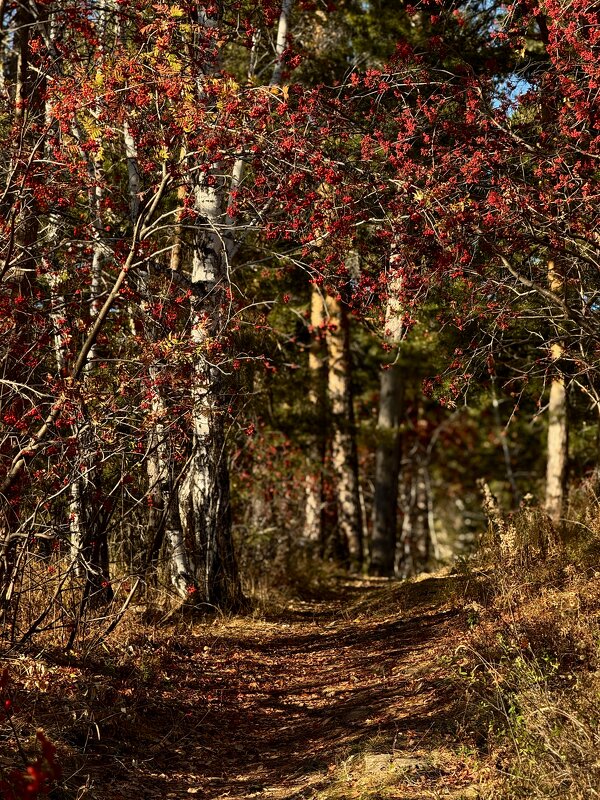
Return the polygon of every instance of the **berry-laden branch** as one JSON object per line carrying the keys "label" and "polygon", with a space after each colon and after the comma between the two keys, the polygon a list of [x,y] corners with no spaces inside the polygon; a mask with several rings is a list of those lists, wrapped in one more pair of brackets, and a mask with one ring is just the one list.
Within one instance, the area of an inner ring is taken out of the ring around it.
{"label": "berry-laden branch", "polygon": [[56,748],[47,738],[41,729],[37,731],[36,736],[41,752],[39,756],[32,762],[27,758],[13,720],[14,706],[8,687],[10,680],[8,669],[5,668],[0,676],[0,700],[1,708],[10,726],[16,741],[16,745],[23,762],[23,767],[14,769],[7,775],[2,775],[0,782],[0,797],[4,800],[34,800],[48,795],[54,782],[61,777],[61,769],[56,760]]}

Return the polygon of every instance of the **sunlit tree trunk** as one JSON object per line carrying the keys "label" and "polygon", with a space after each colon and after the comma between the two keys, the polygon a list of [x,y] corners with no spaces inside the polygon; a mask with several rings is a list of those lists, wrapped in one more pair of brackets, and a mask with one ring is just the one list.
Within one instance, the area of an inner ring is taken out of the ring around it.
{"label": "sunlit tree trunk", "polygon": [[196,356],[192,388],[192,451],[188,469],[179,492],[179,508],[184,531],[194,544],[195,575],[200,594],[198,600],[210,606],[235,607],[241,600],[241,591],[231,533],[230,491],[225,436],[224,374],[218,363],[218,350],[211,350],[211,344],[221,335],[225,320],[225,289],[228,285],[227,258],[220,231],[224,217],[223,199],[224,195],[223,185],[209,185],[207,180],[200,178],[194,187],[196,211],[204,224],[199,224],[195,235],[191,280],[196,287],[202,287],[203,299],[194,298],[192,310],[192,340]]}
{"label": "sunlit tree trunk", "polygon": [[[176,220],[173,232],[173,243],[170,255],[170,269],[174,272],[179,272],[182,267],[183,239],[183,228],[181,218],[183,208],[183,204],[186,194],[186,188],[183,184],[178,188],[177,195],[179,209],[176,215]],[[182,148],[181,158],[185,158],[185,153]]]}
{"label": "sunlit tree trunk", "polygon": [[[567,418],[568,410],[566,386],[563,377],[556,376],[552,380],[550,390],[548,409],[548,428],[545,508],[554,523],[559,524],[563,516],[565,501],[565,489],[568,455],[568,425]],[[555,352],[560,348],[552,346]],[[557,354],[555,358],[561,355]]]}
{"label": "sunlit tree trunk", "polygon": [[[557,368],[552,374],[549,394],[545,508],[553,523],[558,526],[563,516],[565,502],[568,450],[568,422],[567,393],[564,377]],[[542,121],[548,129],[552,129],[556,123],[558,98],[556,84],[551,76],[547,75],[542,83],[540,96]],[[548,262],[548,282],[550,291],[561,299],[565,292],[565,282],[555,261],[552,256]],[[550,41],[550,36],[546,17],[542,12],[537,19],[541,40],[548,56]],[[557,324],[554,324],[555,340],[551,345],[551,361],[557,366],[563,352]]]}
{"label": "sunlit tree trunk", "polygon": [[[156,363],[148,368],[152,389],[152,423],[148,436],[148,455],[145,461],[146,473],[148,481],[148,498],[149,506],[145,542],[146,556],[144,566],[149,573],[155,573],[158,566],[158,557],[163,545],[166,557],[166,572],[169,582],[177,594],[183,599],[187,599],[194,593],[196,585],[194,571],[180,518],[177,485],[178,481],[176,452],[179,448],[169,428],[169,407],[161,386],[161,370],[169,367]],[[154,320],[147,319],[145,323],[146,337],[149,341],[157,341]],[[150,291],[145,286],[145,291],[150,299]]]}
{"label": "sunlit tree trunk", "polygon": [[147,555],[146,566],[151,567],[155,566],[158,553],[164,540],[168,560],[167,567],[170,583],[180,597],[187,598],[194,589],[195,585],[194,571],[188,553],[180,520],[173,471],[174,467],[167,427],[162,421],[168,414],[160,392],[155,391],[152,404],[153,415],[156,419],[149,438],[149,450],[146,466],[149,485],[148,494],[150,505],[147,535]]}
{"label": "sunlit tree trunk", "polygon": [[[325,438],[323,430],[318,430],[310,447],[310,459],[305,484],[305,514],[303,530],[303,538],[313,550],[323,552],[323,512],[324,508],[323,477],[325,453]],[[313,286],[311,290],[310,324],[311,338],[308,361],[310,375],[309,379],[308,398],[311,416],[315,422],[316,427],[322,418],[326,402],[324,395],[324,365],[323,326],[325,319],[325,305],[321,292]]]}
{"label": "sunlit tree trunk", "polygon": [[347,307],[340,299],[327,296],[326,301],[328,316],[328,331],[326,339],[328,354],[328,391],[333,426],[332,449],[332,463],[336,484],[336,502],[340,534],[348,549],[350,565],[354,569],[360,569],[363,562],[363,534],[359,484],[357,447],[352,384],[352,368],[350,350],[350,331]]}
{"label": "sunlit tree trunk", "polygon": [[[557,371],[551,378],[548,408],[548,428],[545,509],[555,525],[559,524],[563,516],[565,501],[568,454],[568,411],[567,392],[564,377]],[[563,294],[564,286],[562,279],[556,270],[554,262],[549,261],[549,283],[551,291],[558,295]],[[563,350],[560,342],[553,342],[551,346],[551,356],[554,363],[558,362],[562,356]]]}
{"label": "sunlit tree trunk", "polygon": [[271,80],[271,85],[280,85],[282,80],[283,72],[283,64],[282,57],[288,42],[290,19],[293,6],[295,0],[283,0],[278,25],[276,40],[276,59]]}
{"label": "sunlit tree trunk", "polygon": [[[404,381],[400,364],[395,361],[383,367],[380,376],[380,386],[374,490],[370,567],[370,574],[389,577],[394,574],[397,533],[398,490],[401,456],[401,444],[400,425],[404,402]],[[402,334],[402,312],[397,296],[401,286],[401,279],[397,276],[391,279],[386,311],[386,338],[397,358],[397,350]]]}

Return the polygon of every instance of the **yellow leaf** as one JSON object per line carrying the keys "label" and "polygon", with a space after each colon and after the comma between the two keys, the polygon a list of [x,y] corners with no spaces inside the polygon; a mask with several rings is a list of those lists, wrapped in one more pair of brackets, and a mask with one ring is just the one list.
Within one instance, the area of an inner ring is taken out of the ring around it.
{"label": "yellow leaf", "polygon": [[282,95],[287,102],[289,95],[289,85],[280,86],[276,85],[268,86],[268,91],[273,94],[277,96]]}

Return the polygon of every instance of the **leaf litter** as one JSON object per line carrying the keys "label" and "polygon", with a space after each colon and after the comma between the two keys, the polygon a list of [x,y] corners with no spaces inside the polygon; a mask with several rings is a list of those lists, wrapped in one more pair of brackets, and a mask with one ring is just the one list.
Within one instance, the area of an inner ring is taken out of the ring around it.
{"label": "leaf litter", "polygon": [[291,602],[276,615],[195,622],[186,619],[165,625],[143,623],[138,615],[125,620],[103,652],[65,658],[48,651],[14,661],[15,683],[21,711],[16,718],[24,741],[40,725],[57,745],[65,778],[55,797],[83,800],[107,800],[199,797],[209,800],[284,800],[399,799],[480,797],[473,760],[455,734],[453,701],[442,658],[457,645],[457,612],[435,584],[411,598],[400,584],[357,579],[340,586],[338,599]]}

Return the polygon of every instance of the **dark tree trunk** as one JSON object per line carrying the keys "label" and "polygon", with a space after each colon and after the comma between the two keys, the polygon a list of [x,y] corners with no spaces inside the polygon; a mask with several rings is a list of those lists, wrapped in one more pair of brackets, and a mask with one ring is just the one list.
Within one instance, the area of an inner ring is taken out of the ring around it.
{"label": "dark tree trunk", "polygon": [[397,363],[382,371],[380,379],[380,395],[377,434],[377,447],[376,456],[370,567],[370,574],[378,576],[390,576],[394,575],[397,529],[398,487],[401,457],[401,439],[399,426],[403,403],[403,385],[401,369]]}

